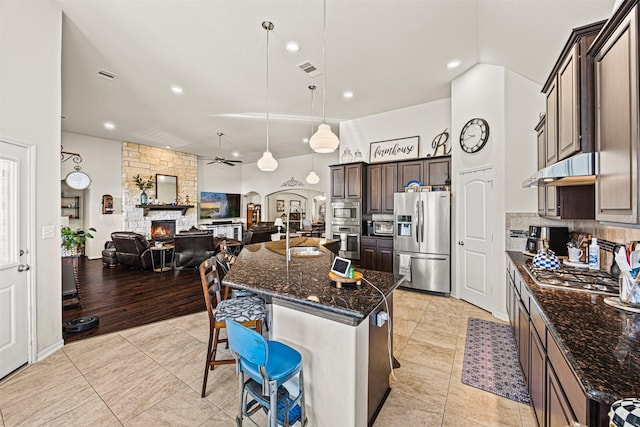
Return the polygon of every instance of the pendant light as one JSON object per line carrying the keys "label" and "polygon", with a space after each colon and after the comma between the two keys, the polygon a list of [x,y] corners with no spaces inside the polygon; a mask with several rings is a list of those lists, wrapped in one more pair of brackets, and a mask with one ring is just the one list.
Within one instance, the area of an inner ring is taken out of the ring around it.
{"label": "pendant light", "polygon": [[[311,156],[311,170],[306,178],[306,182],[309,184],[317,184],[320,180],[320,179],[314,170],[313,164],[314,156],[314,152],[312,149]],[[311,93],[311,134],[313,134],[313,119],[314,93],[316,86],[311,84],[308,88],[310,89]]]}
{"label": "pendant light", "polygon": [[278,166],[278,162],[273,156],[269,149],[269,33],[274,27],[273,23],[269,21],[262,22],[262,26],[267,32],[267,41],[266,80],[266,149],[262,157],[258,160],[257,165],[260,170],[269,172],[276,170]]}
{"label": "pendant light", "polygon": [[326,124],[325,110],[326,102],[326,19],[326,0],[324,0],[323,5],[323,59],[324,63],[323,78],[323,117],[322,124],[319,125],[316,133],[311,138],[309,142],[310,145],[313,150],[318,153],[330,153],[336,150],[339,145],[339,139],[331,130],[330,126]]}

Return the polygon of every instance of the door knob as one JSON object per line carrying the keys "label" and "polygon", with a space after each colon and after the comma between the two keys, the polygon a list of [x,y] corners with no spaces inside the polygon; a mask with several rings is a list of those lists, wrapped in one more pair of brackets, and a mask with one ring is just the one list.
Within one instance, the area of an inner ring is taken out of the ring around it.
{"label": "door knob", "polygon": [[464,246],[464,241],[458,241],[458,245],[463,246]]}
{"label": "door knob", "polygon": [[21,264],[19,265],[18,266],[18,271],[21,272],[27,271],[31,268],[30,267],[27,263],[26,265]]}

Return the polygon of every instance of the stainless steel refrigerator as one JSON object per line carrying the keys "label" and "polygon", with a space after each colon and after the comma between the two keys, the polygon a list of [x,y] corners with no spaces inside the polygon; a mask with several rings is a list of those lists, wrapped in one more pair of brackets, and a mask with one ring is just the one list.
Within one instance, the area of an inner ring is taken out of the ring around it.
{"label": "stainless steel refrigerator", "polygon": [[447,294],[451,292],[450,275],[450,217],[451,195],[449,191],[435,191],[433,192],[417,192],[395,193],[394,198],[394,273],[405,275],[405,280],[400,286],[421,290]]}

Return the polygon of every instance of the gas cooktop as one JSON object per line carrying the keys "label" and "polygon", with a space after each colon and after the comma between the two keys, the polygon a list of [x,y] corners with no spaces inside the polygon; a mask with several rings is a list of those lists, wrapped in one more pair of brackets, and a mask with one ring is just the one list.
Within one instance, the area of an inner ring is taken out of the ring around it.
{"label": "gas cooktop", "polygon": [[618,280],[607,273],[599,270],[588,270],[570,267],[563,265],[558,270],[550,270],[534,268],[530,260],[525,263],[525,269],[537,285],[545,287],[609,295],[619,295],[619,289]]}

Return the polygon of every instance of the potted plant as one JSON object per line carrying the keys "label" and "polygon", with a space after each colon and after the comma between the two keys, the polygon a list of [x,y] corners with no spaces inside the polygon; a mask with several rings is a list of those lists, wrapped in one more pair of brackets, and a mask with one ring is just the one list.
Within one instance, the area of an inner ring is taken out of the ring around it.
{"label": "potted plant", "polygon": [[62,239],[61,243],[62,251],[62,256],[77,256],[83,249],[87,238],[93,238],[93,235],[89,232],[95,232],[96,228],[90,228],[86,231],[79,229],[75,230],[67,226],[63,226],[61,229],[61,235]]}
{"label": "potted plant", "polygon": [[133,177],[135,185],[142,191],[140,201],[140,205],[146,205],[148,199],[145,190],[153,188],[154,182],[152,176],[149,176],[149,179],[144,179],[138,174]]}

